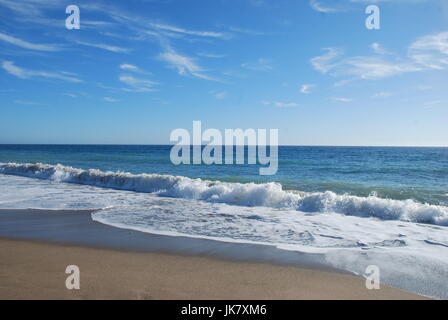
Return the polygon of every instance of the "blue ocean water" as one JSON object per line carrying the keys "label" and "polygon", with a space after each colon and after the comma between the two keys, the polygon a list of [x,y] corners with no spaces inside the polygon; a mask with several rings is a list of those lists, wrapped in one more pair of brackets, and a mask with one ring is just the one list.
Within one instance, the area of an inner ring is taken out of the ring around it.
{"label": "blue ocean water", "polygon": [[0,162],[60,164],[82,169],[98,169],[102,171],[118,171],[136,174],[153,173],[242,183],[253,182],[259,183],[268,182],[278,182],[286,189],[299,190],[307,192],[319,192],[332,191],[338,194],[349,194],[359,196],[367,196],[373,193],[382,198],[399,199],[413,199],[420,202],[441,205],[448,205],[448,148],[384,147],[306,147],[280,146],[278,154],[279,162],[277,174],[272,176],[259,176],[259,165],[173,165],[170,160],[170,146],[166,145],[0,145]]}

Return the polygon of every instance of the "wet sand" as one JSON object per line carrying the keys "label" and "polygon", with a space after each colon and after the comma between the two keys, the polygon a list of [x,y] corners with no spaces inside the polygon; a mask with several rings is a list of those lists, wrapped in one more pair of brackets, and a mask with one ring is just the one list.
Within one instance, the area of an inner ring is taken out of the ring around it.
{"label": "wet sand", "polygon": [[[281,250],[272,247],[219,242],[193,238],[161,236],[111,227],[91,220],[90,211],[12,210],[0,210],[0,299],[421,299],[419,295],[381,285],[381,290],[367,290],[363,278],[325,267],[319,255],[309,255]],[[80,269],[80,290],[68,290],[64,284],[68,276],[65,272],[67,265],[77,265]]]}
{"label": "wet sand", "polygon": [[[0,299],[420,299],[420,296],[400,290],[383,286],[380,290],[366,290],[364,279],[352,275],[290,266],[281,266],[264,263],[258,263],[227,261],[205,257],[143,252],[131,252],[17,240],[0,239]],[[68,290],[64,284],[68,276],[65,272],[67,265],[77,265],[80,270],[80,290]]]}

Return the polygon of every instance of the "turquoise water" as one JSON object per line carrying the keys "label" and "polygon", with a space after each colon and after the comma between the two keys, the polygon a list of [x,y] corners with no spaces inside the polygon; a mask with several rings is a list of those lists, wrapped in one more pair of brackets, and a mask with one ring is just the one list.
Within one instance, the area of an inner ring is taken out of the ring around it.
{"label": "turquoise water", "polygon": [[136,174],[147,173],[154,173],[231,182],[253,182],[260,183],[273,181],[281,184],[283,188],[311,192],[333,191],[338,194],[349,194],[359,196],[366,196],[375,193],[378,197],[403,200],[412,199],[425,203],[441,205],[448,205],[448,148],[333,147],[294,147],[284,146],[279,148],[279,166],[277,174],[272,176],[259,176],[257,165],[174,165],[169,161],[170,146],[102,145],[0,145],[0,162],[60,164],[83,169],[98,169],[102,171],[122,171]]}

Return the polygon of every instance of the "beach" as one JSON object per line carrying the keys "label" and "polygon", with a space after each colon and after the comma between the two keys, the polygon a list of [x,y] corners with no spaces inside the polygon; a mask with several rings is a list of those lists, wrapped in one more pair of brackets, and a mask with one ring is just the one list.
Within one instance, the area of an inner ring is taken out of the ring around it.
{"label": "beach", "polygon": [[[307,255],[293,254],[263,246],[248,246],[195,239],[160,236],[111,227],[94,221],[90,218],[91,211],[23,210],[0,210],[0,299],[422,299],[419,295],[382,285],[380,290],[367,290],[363,278],[348,273],[326,268],[315,260],[307,259]],[[69,275],[64,272],[69,264],[80,268],[80,290],[67,290],[64,281]]]}
{"label": "beach", "polygon": [[[1,238],[0,243],[0,299],[423,299],[423,297],[397,289],[384,286],[379,290],[366,290],[364,279],[352,275],[290,266],[278,266],[272,264],[228,261],[206,257],[103,249],[29,241],[22,241]],[[80,290],[68,290],[65,286],[65,267],[75,263],[80,269]]]}

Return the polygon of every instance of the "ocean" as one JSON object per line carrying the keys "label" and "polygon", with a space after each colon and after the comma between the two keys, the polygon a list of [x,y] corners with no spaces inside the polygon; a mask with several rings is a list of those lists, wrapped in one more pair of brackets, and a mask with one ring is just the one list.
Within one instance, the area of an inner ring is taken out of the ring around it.
{"label": "ocean", "polygon": [[259,176],[259,165],[173,165],[170,160],[170,146],[104,145],[0,145],[0,208],[71,209],[95,209],[91,219],[115,227],[168,236],[182,236],[225,242],[266,245],[290,252],[324,256],[329,266],[363,275],[368,265],[379,266],[383,283],[434,297],[448,298],[448,190],[448,148],[378,147],[279,147],[277,175]]}

